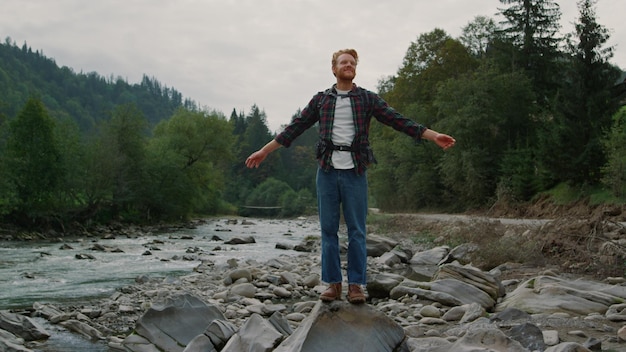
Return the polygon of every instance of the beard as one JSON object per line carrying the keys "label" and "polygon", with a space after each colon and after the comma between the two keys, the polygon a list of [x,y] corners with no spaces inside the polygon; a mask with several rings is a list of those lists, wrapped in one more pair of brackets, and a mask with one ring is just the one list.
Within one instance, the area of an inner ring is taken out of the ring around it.
{"label": "beard", "polygon": [[344,70],[346,71],[342,71],[338,72],[337,77],[338,79],[345,80],[353,80],[355,77],[357,72],[349,70]]}

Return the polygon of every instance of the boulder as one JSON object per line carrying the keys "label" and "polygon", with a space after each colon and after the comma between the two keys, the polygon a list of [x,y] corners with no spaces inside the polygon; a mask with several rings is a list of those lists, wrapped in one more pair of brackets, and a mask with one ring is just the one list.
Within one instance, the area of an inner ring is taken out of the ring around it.
{"label": "boulder", "polygon": [[515,290],[505,296],[501,302],[496,306],[496,312],[511,307],[520,309],[531,314],[538,313],[567,313],[573,315],[587,315],[593,313],[605,314],[612,305],[622,303],[626,297],[626,287],[617,285],[610,285],[581,279],[577,280],[570,280],[553,276],[538,276],[521,283]]}
{"label": "boulder", "polygon": [[405,339],[404,329],[385,314],[367,305],[355,305],[341,301],[337,301],[329,303],[318,302],[313,310],[297,329],[273,351],[278,352],[289,352],[294,351],[307,352],[330,351],[357,352],[408,351]]}
{"label": "boulder", "polygon": [[367,255],[373,257],[380,257],[385,253],[391,251],[398,243],[398,242],[386,237],[368,234],[366,239]]}
{"label": "boulder", "polygon": [[[167,299],[163,304],[155,304],[136,322],[135,335],[131,335],[124,340],[124,346],[133,351],[147,351],[152,350],[143,348],[146,340],[157,348],[153,350],[163,350],[173,352],[182,352],[185,346],[190,343],[193,339],[204,332],[213,320],[226,320],[219,308],[205,304],[202,300],[189,294],[185,294]],[[143,339],[136,339],[137,334]]]}
{"label": "boulder", "polygon": [[271,351],[283,340],[284,336],[269,322],[257,314],[253,314],[239,330],[236,334],[231,337],[221,352],[261,351]]}
{"label": "boulder", "polygon": [[5,330],[27,341],[33,341],[46,340],[51,336],[43,327],[33,320],[25,316],[5,311],[0,311],[0,329]]}

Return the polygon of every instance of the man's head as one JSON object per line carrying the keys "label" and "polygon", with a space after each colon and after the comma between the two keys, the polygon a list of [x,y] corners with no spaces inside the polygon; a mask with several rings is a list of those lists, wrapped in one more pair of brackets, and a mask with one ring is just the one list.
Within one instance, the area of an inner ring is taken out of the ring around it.
{"label": "man's head", "polygon": [[358,62],[358,55],[355,49],[343,49],[333,53],[331,64],[332,64],[332,71],[335,76],[341,79],[352,80],[356,74],[356,66]]}

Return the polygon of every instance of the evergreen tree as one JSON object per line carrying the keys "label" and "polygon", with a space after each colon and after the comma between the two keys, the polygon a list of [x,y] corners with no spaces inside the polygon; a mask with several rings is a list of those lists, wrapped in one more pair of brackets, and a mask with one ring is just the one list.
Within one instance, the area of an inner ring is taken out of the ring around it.
{"label": "evergreen tree", "polygon": [[499,0],[504,4],[511,5],[507,8],[500,10],[505,19],[503,27],[500,31],[504,38],[514,45],[517,50],[512,53],[514,67],[524,70],[532,80],[539,103],[543,106],[547,106],[556,92],[557,83],[560,79],[558,64],[558,60],[560,56],[559,46],[563,39],[557,36],[560,28],[559,22],[561,15],[559,4],[551,0]]}
{"label": "evergreen tree", "polygon": [[14,209],[18,222],[39,220],[51,214],[54,209],[54,194],[62,177],[59,165],[60,154],[54,139],[54,131],[55,125],[40,100],[36,98],[30,98],[20,113],[10,124],[10,133],[7,146],[6,175],[14,193],[16,203]]}
{"label": "evergreen tree", "polygon": [[577,185],[598,183],[601,177],[601,170],[606,161],[602,141],[611,125],[611,117],[617,109],[617,102],[612,96],[612,89],[616,84],[621,71],[609,63],[614,48],[605,46],[609,38],[609,30],[597,23],[594,8],[595,0],[583,0],[578,3],[580,16],[575,25],[575,31],[567,37],[569,60],[563,81],[561,98],[558,105],[560,113],[556,115],[553,128],[549,133],[560,142],[551,154],[561,159],[561,163],[553,164],[548,160],[548,164],[562,166],[557,169],[551,168],[555,175],[559,175],[561,181],[569,181]]}

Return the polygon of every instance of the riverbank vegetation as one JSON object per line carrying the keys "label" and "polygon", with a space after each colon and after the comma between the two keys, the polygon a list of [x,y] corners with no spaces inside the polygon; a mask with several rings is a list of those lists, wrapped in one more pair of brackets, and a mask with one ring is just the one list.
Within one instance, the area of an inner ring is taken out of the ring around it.
{"label": "riverbank vegetation", "polygon": [[[610,63],[614,48],[606,46],[610,31],[595,20],[594,0],[579,0],[579,14],[572,32],[561,38],[559,5],[547,0],[522,1],[502,0],[501,23],[486,17],[476,17],[464,27],[461,37],[454,38],[439,28],[419,35],[408,47],[403,63],[394,75],[381,79],[376,91],[404,115],[456,138],[456,147],[444,152],[429,142],[417,143],[377,122],[371,124],[371,142],[378,162],[369,169],[371,205],[390,212],[435,209],[460,212],[473,210],[522,209],[527,204],[548,198],[557,202],[578,201],[623,204],[626,197],[626,87],[624,71]],[[27,227],[51,227],[62,230],[75,224],[106,223],[113,221],[148,223],[179,220],[200,214],[236,213],[244,215],[297,216],[315,209],[315,175],[314,146],[318,134],[313,127],[290,147],[274,152],[258,170],[247,170],[243,160],[276,135],[268,129],[266,113],[254,104],[247,113],[233,110],[229,116],[201,106],[148,76],[135,86],[120,78],[104,78],[95,73],[75,73],[25,45],[19,47],[8,38],[0,46],[0,217],[3,223]]]}

